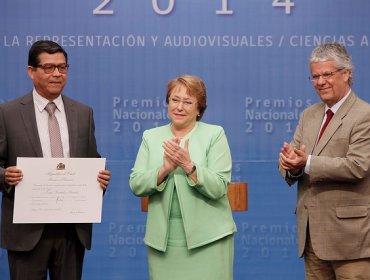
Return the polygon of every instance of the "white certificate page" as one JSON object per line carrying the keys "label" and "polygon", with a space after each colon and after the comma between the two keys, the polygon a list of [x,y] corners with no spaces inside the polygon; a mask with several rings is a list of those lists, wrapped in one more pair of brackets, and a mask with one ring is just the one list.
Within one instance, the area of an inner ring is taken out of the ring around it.
{"label": "white certificate page", "polygon": [[17,167],[23,172],[23,179],[15,188],[14,210],[13,223],[100,223],[101,221],[103,191],[97,179],[98,172],[105,169],[106,158],[29,158],[17,157]]}

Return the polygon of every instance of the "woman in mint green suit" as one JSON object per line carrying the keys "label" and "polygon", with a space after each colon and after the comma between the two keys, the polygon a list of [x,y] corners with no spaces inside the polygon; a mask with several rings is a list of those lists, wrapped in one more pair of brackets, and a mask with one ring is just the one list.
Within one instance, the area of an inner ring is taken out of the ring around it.
{"label": "woman in mint green suit", "polygon": [[166,99],[171,123],[166,125],[148,130],[144,132],[142,142],[138,152],[135,164],[130,175],[130,188],[136,196],[149,196],[149,201],[146,232],[144,241],[148,248],[149,275],[151,280],[229,280],[233,278],[234,234],[236,229],[227,195],[227,189],[231,174],[232,164],[229,146],[223,128],[219,126],[199,122],[206,108],[206,89],[202,80],[195,76],[183,75],[168,82]]}

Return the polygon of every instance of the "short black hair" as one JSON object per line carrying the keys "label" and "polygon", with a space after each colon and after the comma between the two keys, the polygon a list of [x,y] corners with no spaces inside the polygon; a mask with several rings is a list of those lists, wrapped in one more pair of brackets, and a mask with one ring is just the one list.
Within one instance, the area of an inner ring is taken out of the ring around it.
{"label": "short black hair", "polygon": [[45,40],[39,40],[41,41],[36,41],[31,47],[29,51],[28,62],[28,66],[36,67],[39,63],[39,56],[40,54],[45,52],[49,54],[61,53],[65,56],[66,62],[67,64],[68,62],[68,56],[66,52],[60,45],[53,41]]}

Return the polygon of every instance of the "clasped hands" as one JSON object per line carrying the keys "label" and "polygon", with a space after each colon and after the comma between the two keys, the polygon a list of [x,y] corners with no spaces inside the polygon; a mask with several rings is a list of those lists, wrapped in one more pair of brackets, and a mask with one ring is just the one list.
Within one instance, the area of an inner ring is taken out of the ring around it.
{"label": "clasped hands", "polygon": [[305,151],[305,145],[303,145],[299,148],[294,147],[288,143],[284,142],[283,146],[281,149],[279,156],[279,163],[282,167],[284,170],[288,171],[294,175],[294,174],[298,174],[306,165],[308,158],[308,156]]}
{"label": "clasped hands", "polygon": [[[7,167],[5,170],[5,183],[11,186],[15,186],[23,179],[23,175],[22,171],[15,166],[10,166],[12,167]],[[110,171],[108,170],[102,170],[98,172],[97,180],[100,184],[100,187],[104,190],[106,190],[110,180]]]}
{"label": "clasped hands", "polygon": [[183,169],[187,173],[189,173],[193,167],[193,163],[190,157],[188,146],[189,146],[189,139],[186,140],[184,144],[184,149],[180,145],[181,139],[176,137],[170,140],[164,141],[162,146],[164,147],[163,168],[169,173],[176,169],[178,166]]}

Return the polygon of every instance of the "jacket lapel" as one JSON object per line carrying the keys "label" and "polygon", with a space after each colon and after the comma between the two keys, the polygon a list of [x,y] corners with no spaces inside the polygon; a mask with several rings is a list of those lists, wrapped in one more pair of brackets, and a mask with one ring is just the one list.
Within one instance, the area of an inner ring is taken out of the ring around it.
{"label": "jacket lapel", "polygon": [[317,137],[322,123],[323,117],[325,113],[325,105],[324,103],[320,103],[320,105],[318,109],[314,111],[310,117],[309,115],[309,121],[307,122],[308,124],[307,130],[309,131],[307,138],[307,142],[305,143],[306,147],[306,151],[311,154],[315,148]]}
{"label": "jacket lapel", "polygon": [[21,113],[24,125],[24,129],[34,151],[37,157],[43,157],[42,149],[41,146],[40,137],[38,133],[38,130],[36,120],[34,104],[32,96],[32,93],[31,93],[22,98],[20,102],[21,106]]}
{"label": "jacket lapel", "polygon": [[317,155],[320,154],[323,149],[332,137],[333,135],[342,124],[342,120],[347,114],[349,110],[352,106],[356,100],[356,96],[352,91],[345,101],[334,115],[332,119],[328,125],[322,137],[314,149],[313,154],[313,155]]}
{"label": "jacket lapel", "polygon": [[74,102],[70,99],[62,95],[66,115],[68,130],[69,136],[70,156],[70,157],[74,157],[76,154],[76,140],[78,136],[77,134],[78,130],[78,120],[76,108]]}

